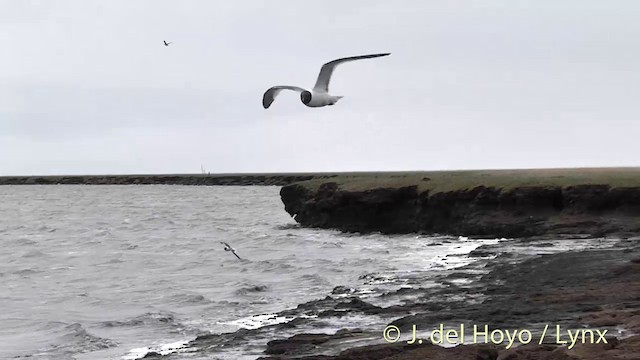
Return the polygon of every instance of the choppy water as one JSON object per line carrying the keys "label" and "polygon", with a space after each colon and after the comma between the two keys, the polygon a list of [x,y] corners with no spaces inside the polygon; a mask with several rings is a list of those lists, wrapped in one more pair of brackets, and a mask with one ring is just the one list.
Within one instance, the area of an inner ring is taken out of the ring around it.
{"label": "choppy water", "polygon": [[[336,286],[343,286],[351,296],[359,296],[376,305],[387,306],[407,300],[392,296],[376,296],[402,287],[427,286],[434,275],[465,265],[484,260],[465,256],[482,244],[498,244],[499,240],[472,240],[461,238],[415,236],[351,235],[334,231],[299,228],[284,210],[276,187],[102,186],[0,186],[0,358],[71,359],[136,359],[151,351],[174,354],[173,358],[199,358],[202,349],[189,348],[188,341],[201,334],[229,334],[241,328],[254,329],[278,322],[289,321],[302,314],[276,317],[272,314],[330,295]],[[264,349],[264,341],[255,343],[229,340],[223,351],[211,350],[203,358],[256,359]],[[347,321],[352,325],[370,326],[382,324],[389,319],[362,316],[358,318],[317,320],[315,328],[340,329]],[[229,242],[244,260],[240,261],[224,250],[219,241]],[[521,248],[521,252],[550,251],[548,246],[539,249]]]}

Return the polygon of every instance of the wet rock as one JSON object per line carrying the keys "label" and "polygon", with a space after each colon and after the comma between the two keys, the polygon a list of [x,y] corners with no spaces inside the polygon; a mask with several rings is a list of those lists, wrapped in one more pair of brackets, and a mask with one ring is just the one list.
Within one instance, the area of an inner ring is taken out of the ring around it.
{"label": "wet rock", "polygon": [[268,341],[265,354],[276,355],[290,355],[299,354],[313,350],[319,345],[331,341],[354,337],[363,333],[359,330],[350,330],[344,329],[333,334],[298,334],[286,339]]}
{"label": "wet rock", "polygon": [[143,359],[159,359],[163,357],[163,355],[159,353],[154,351],[149,351],[151,352],[147,352],[144,357],[141,358]]}
{"label": "wet rock", "polygon": [[343,286],[337,286],[332,290],[331,294],[336,295],[351,294],[355,292],[355,289]]}
{"label": "wet rock", "polygon": [[477,257],[487,257],[491,256],[496,255],[495,252],[494,252],[490,250],[484,249],[480,247],[480,248],[472,250],[468,255],[468,256],[472,258]]}
{"label": "wet rock", "polygon": [[368,303],[364,301],[357,298],[353,298],[350,302],[346,303],[341,303],[336,305],[336,309],[346,309],[352,311],[359,311],[369,315],[373,314],[377,314],[382,312],[382,308]]}
{"label": "wet rock", "polygon": [[[420,345],[415,345],[400,344],[396,345],[376,345],[372,346],[355,348],[344,351],[337,355],[333,356],[315,356],[299,357],[295,359],[308,360],[423,360],[427,359],[432,360],[496,360],[498,355],[497,350],[490,346],[461,346],[453,348],[444,348],[430,344]],[[288,357],[270,357],[268,358],[259,358],[264,360],[268,359],[273,360],[290,358]]]}

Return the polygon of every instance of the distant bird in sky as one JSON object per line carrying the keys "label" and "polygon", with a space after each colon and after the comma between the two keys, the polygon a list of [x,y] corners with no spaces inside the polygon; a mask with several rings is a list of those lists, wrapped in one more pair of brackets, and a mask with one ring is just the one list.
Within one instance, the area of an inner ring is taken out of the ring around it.
{"label": "distant bird in sky", "polygon": [[228,243],[224,242],[219,242],[224,245],[225,245],[224,251],[230,251],[240,260],[242,260],[237,254],[235,249],[231,247]]}
{"label": "distant bird in sky", "polygon": [[163,40],[165,46],[170,46],[168,45],[172,43],[170,42],[168,42]]}
{"label": "distant bird in sky", "polygon": [[356,56],[337,59],[327,63],[322,66],[315,85],[311,91],[295,86],[276,86],[272,87],[265,92],[263,96],[263,106],[265,109],[269,108],[281,90],[290,90],[300,92],[301,101],[308,107],[320,107],[334,104],[344,96],[333,96],[328,93],[328,88],[331,77],[334,70],[337,66],[345,62],[387,56],[391,53],[376,54]]}

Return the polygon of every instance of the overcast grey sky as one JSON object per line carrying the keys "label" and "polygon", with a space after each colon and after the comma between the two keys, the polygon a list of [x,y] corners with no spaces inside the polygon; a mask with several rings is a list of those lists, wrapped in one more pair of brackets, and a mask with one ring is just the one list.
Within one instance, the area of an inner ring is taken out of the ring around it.
{"label": "overcast grey sky", "polygon": [[[640,166],[640,1],[531,0],[475,1],[271,0],[204,1],[68,0],[54,1],[0,0],[0,175],[200,172],[201,163],[210,172],[348,171],[599,166]],[[390,51],[392,56],[341,65],[334,73],[330,93],[346,96],[333,107],[306,108],[294,92],[283,92],[267,111],[261,107],[262,94],[269,86],[284,84],[312,88],[321,65],[337,57]],[[165,48],[162,40],[174,42]]]}

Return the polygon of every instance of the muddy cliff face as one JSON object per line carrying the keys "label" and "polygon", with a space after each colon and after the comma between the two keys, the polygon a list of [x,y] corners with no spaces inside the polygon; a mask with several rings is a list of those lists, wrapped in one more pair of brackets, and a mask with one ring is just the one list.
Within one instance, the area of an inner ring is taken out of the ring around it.
{"label": "muddy cliff face", "polygon": [[506,191],[492,187],[478,186],[469,190],[430,193],[429,191],[419,192],[417,186],[390,188],[379,188],[363,191],[342,191],[336,182],[325,182],[314,191],[301,184],[293,184],[282,187],[280,194],[286,211],[305,227],[333,228],[349,232],[416,233],[433,233],[472,236],[520,237],[541,235],[580,234],[599,236],[613,234],[625,236],[640,233],[640,187],[612,187],[608,185],[582,185],[562,187],[546,186],[519,187]]}

